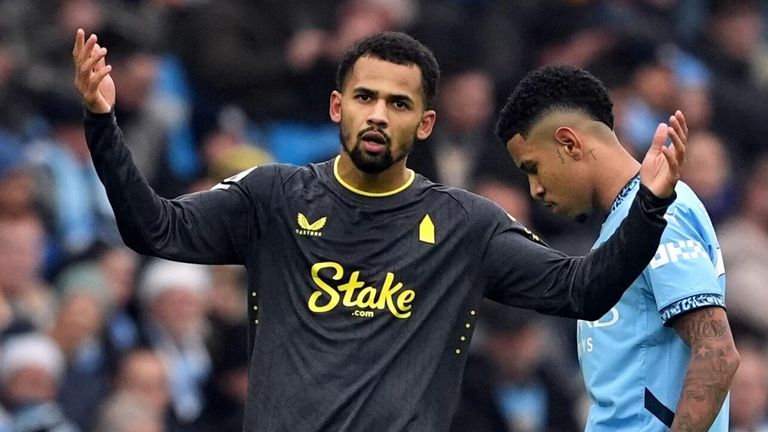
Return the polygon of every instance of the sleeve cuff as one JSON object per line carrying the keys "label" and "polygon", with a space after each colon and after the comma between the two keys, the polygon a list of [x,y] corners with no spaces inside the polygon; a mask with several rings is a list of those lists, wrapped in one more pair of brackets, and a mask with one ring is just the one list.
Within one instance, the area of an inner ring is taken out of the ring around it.
{"label": "sleeve cuff", "polygon": [[700,294],[681,299],[663,308],[660,312],[661,318],[664,324],[667,325],[674,318],[685,313],[704,307],[711,307],[713,306],[725,308],[725,299],[723,295],[719,294]]}
{"label": "sleeve cuff", "polygon": [[110,119],[115,116],[114,106],[110,111],[106,113],[96,113],[91,111],[84,107],[84,116],[85,120],[103,120]]}
{"label": "sleeve cuff", "polygon": [[641,183],[638,193],[642,207],[646,212],[663,215],[668,207],[674,202],[677,196],[675,190],[668,198],[660,198],[654,195],[653,192]]}

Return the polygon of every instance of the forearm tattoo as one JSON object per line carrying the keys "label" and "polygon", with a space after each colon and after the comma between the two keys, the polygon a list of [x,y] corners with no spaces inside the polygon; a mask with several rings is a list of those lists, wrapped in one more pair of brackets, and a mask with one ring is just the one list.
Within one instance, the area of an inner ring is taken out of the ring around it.
{"label": "forearm tattoo", "polygon": [[719,308],[704,308],[683,316],[675,326],[680,335],[691,348],[691,356],[672,429],[674,431],[706,431],[714,420],[718,413],[729,389],[733,375],[738,365],[738,356],[735,350],[731,333],[724,310]]}

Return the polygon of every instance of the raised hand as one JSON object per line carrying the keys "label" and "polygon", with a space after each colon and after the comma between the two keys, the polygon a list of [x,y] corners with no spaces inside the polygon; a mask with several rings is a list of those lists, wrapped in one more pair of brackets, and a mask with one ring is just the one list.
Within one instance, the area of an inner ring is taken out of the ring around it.
{"label": "raised hand", "polygon": [[115,87],[114,82],[109,74],[111,67],[105,61],[107,49],[98,45],[96,35],[91,35],[86,41],[83,29],[77,29],[74,48],[72,53],[75,67],[75,74],[74,83],[83,101],[85,108],[94,113],[106,113],[111,110],[115,102]]}
{"label": "raised hand", "polygon": [[[678,180],[685,156],[685,148],[687,140],[688,128],[682,112],[678,110],[669,120],[669,125],[663,123],[658,126],[651,145],[642,162],[640,173],[641,182],[653,192],[657,197],[664,198],[671,196]],[[668,136],[672,142],[669,147],[665,146]]]}

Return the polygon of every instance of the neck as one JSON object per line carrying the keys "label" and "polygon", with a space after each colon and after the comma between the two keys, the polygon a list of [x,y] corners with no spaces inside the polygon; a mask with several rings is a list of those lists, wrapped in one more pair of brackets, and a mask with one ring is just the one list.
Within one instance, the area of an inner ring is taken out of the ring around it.
{"label": "neck", "polygon": [[348,154],[342,152],[338,159],[336,168],[339,178],[347,185],[357,190],[368,193],[377,194],[391,192],[401,188],[412,180],[412,170],[407,169],[405,163],[405,159],[397,162],[387,169],[378,174],[369,174],[362,171],[356,167]]}
{"label": "neck", "polygon": [[599,209],[606,212],[609,211],[616,198],[623,188],[640,170],[640,163],[635,160],[622,146],[618,145],[613,147],[608,155],[610,163],[604,163],[596,173],[601,179],[596,182],[598,186],[596,192],[596,204]]}

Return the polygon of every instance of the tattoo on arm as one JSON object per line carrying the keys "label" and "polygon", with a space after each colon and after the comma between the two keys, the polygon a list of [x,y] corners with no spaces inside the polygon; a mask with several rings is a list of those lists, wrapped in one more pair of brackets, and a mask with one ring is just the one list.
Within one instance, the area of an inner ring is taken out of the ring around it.
{"label": "tattoo on arm", "polygon": [[725,310],[719,307],[708,307],[693,311],[682,316],[674,325],[681,337],[691,349],[691,356],[677,407],[677,411],[673,424],[672,431],[706,431],[711,425],[719,411],[730,387],[731,381],[739,362],[738,355],[735,349]]}

